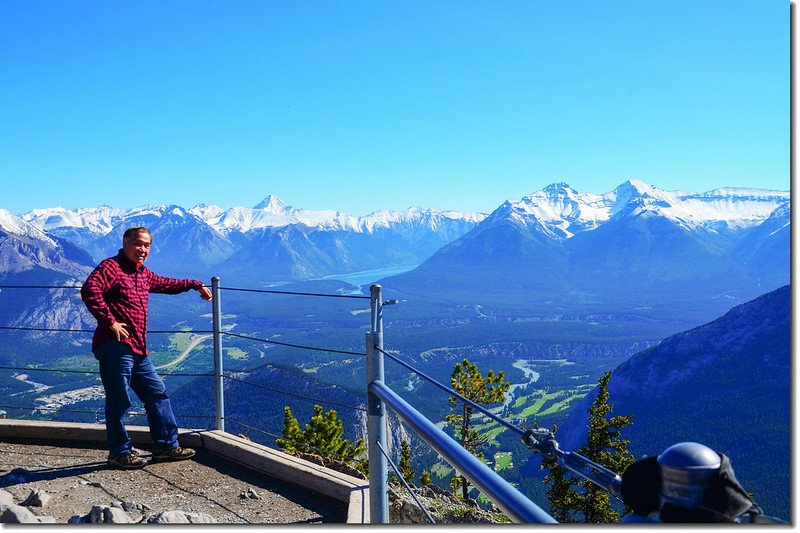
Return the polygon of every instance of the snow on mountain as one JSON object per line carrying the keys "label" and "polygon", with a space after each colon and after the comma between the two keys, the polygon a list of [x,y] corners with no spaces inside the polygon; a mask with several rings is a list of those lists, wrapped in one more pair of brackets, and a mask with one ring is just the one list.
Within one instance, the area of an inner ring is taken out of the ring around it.
{"label": "snow on mountain", "polygon": [[699,194],[684,194],[681,198],[682,203],[693,212],[695,217],[699,219],[732,222],[740,222],[746,226],[752,225],[768,218],[776,208],[785,204],[787,207],[790,197],[790,192],[740,188],[722,188]]}
{"label": "snow on mountain", "polygon": [[511,218],[528,225],[533,217],[551,237],[559,239],[572,238],[577,232],[592,230],[614,217],[629,216],[663,216],[685,227],[691,228],[719,222],[740,228],[750,227],[764,221],[779,206],[789,201],[789,192],[741,188],[722,188],[703,193],[689,193],[678,191],[665,191],[638,180],[628,180],[610,192],[603,194],[580,193],[565,183],[555,183],[518,200],[508,200],[489,217],[493,219]]}
{"label": "snow on mountain", "polygon": [[579,193],[564,182],[551,184],[542,190],[531,194],[517,201],[509,200],[500,208],[513,218],[523,223],[527,217],[535,217],[554,238],[569,238],[577,232],[592,229],[609,218],[613,202],[607,195],[599,195],[587,193]]}
{"label": "snow on mountain", "polygon": [[404,211],[393,211],[381,210],[365,216],[355,216],[335,210],[316,210],[298,209],[290,206],[274,195],[269,195],[253,208],[238,206],[225,210],[216,206],[201,204],[188,210],[225,235],[234,232],[244,233],[267,228],[275,228],[298,224],[324,231],[347,231],[371,233],[379,228],[387,228],[400,224],[414,224],[424,220],[431,229],[436,229],[444,220],[461,221],[474,224],[484,219],[486,215],[479,213],[461,213],[454,211],[441,211],[412,207]]}
{"label": "snow on mountain", "polygon": [[224,210],[218,206],[201,203],[194,207],[188,210],[188,212],[207,222],[209,220],[220,216],[224,214]]}
{"label": "snow on mountain", "polygon": [[187,211],[176,205],[161,205],[146,204],[148,205],[139,206],[126,211],[121,218],[124,220],[129,219],[140,218],[150,216],[161,218],[165,216],[173,215],[181,217],[186,217]]}
{"label": "snow on mountain", "polygon": [[35,209],[22,215],[22,219],[41,230],[46,231],[61,228],[84,228],[94,234],[103,235],[109,232],[124,214],[124,210],[112,208],[106,205],[97,207],[69,210],[62,207]]}
{"label": "snow on mountain", "polygon": [[705,319],[733,301],[741,301],[787,283],[789,277],[788,192],[728,189],[699,194],[662,190],[633,179],[602,195],[580,193],[565,183],[557,183],[517,200],[508,200],[468,232],[439,249],[415,269],[380,281],[386,287],[406,294],[463,298],[471,302],[479,293],[484,303],[517,301],[521,304],[580,313],[590,308],[602,312],[613,309],[627,313],[643,309],[685,306],[688,301],[698,302],[696,319]]}
{"label": "snow on mountain", "polygon": [[416,226],[420,225],[436,231],[445,223],[458,221],[476,224],[484,219],[486,215],[479,213],[462,213],[454,211],[440,211],[432,209],[425,209],[415,206],[403,211],[393,211],[381,210],[356,219],[353,224],[357,231],[371,233],[381,228],[388,228],[400,225]]}
{"label": "snow on mountain", "polygon": [[63,276],[86,275],[90,270],[86,262],[91,260],[85,252],[66,241],[46,234],[39,229],[4,209],[0,209],[0,273],[8,280],[9,276],[26,275],[30,279],[40,280],[54,276]]}
{"label": "snow on mountain", "polygon": [[283,214],[290,213],[293,209],[292,207],[287,205],[283,200],[274,195],[269,195],[253,208],[256,209],[260,209],[275,214]]}
{"label": "snow on mountain", "polygon": [[57,246],[56,242],[38,228],[4,209],[0,209],[0,230],[18,236],[23,236],[44,242],[53,247]]}
{"label": "snow on mountain", "polygon": [[127,210],[114,209],[107,206],[69,210],[62,207],[32,210],[20,218],[43,231],[55,231],[58,236],[73,237],[67,230],[79,230],[85,234],[105,235],[124,220],[149,216],[160,217],[169,211],[178,216],[195,216],[224,235],[299,224],[324,231],[343,231],[370,233],[383,228],[396,228],[404,224],[409,232],[416,227],[425,227],[437,232],[446,224],[461,223],[477,224],[487,218],[491,221],[508,219],[517,224],[535,229],[557,240],[569,239],[578,233],[595,229],[615,217],[632,216],[663,216],[688,229],[704,226],[713,228],[722,225],[732,229],[744,229],[761,223],[779,206],[789,202],[789,192],[746,188],[723,188],[701,193],[662,190],[638,180],[628,180],[610,192],[602,194],[580,193],[565,183],[555,183],[518,200],[508,200],[488,217],[481,213],[464,213],[412,207],[404,211],[380,210],[365,216],[355,216],[335,210],[312,210],[293,208],[275,195],[269,195],[253,207],[236,206],[227,209],[201,203],[187,211],[177,206],[146,205]]}
{"label": "snow on mountain", "polygon": [[281,227],[293,224],[301,224],[312,227],[324,226],[331,223],[337,219],[340,213],[333,211],[314,211],[298,210],[288,205],[275,195],[269,195],[253,207],[235,206],[225,210],[216,206],[208,206],[201,204],[188,211],[194,214],[223,234],[229,234],[235,232],[246,233],[253,230],[275,227]]}

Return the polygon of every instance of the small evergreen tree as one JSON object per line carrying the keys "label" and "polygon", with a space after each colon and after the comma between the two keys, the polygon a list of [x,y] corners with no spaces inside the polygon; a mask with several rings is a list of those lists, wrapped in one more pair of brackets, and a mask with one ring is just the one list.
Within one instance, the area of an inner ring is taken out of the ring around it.
{"label": "small evergreen tree", "polygon": [[413,485],[413,481],[416,475],[416,470],[412,468],[410,446],[409,442],[404,439],[401,443],[401,447],[400,458],[398,467],[403,478],[409,485]]}
{"label": "small evergreen tree", "polygon": [[361,473],[367,472],[367,462],[365,458],[365,447],[363,439],[358,439],[355,444],[343,437],[344,431],[343,422],[339,419],[336,411],[332,409],[325,413],[322,406],[315,405],[313,414],[310,420],[301,431],[299,424],[288,405],[284,409],[284,427],[282,432],[283,438],[276,440],[277,444],[285,450],[318,455],[323,457],[352,462]]}
{"label": "small evergreen tree", "polygon": [[[492,369],[484,377],[479,371],[476,365],[465,358],[461,363],[457,363],[451,376],[451,385],[455,391],[475,403],[485,405],[503,401],[511,383],[505,380],[503,370],[496,375]],[[464,401],[461,413],[454,413],[446,415],[445,420],[454,426],[458,440],[462,446],[480,459],[484,458],[483,453],[478,448],[486,442],[486,438],[474,429],[472,419],[475,409]],[[451,481],[451,487],[455,487],[454,492],[460,487],[463,499],[468,499],[469,484],[464,476],[455,476],[459,479]],[[456,406],[460,400],[456,397],[451,397],[447,399],[451,405]]]}
{"label": "small evergreen tree", "polygon": [[[550,506],[550,513],[558,522],[563,523],[574,522],[574,511],[578,505],[576,498],[577,493],[576,488],[578,481],[574,476],[567,475],[568,471],[559,464],[557,457],[553,455],[542,459],[541,469],[545,469],[549,472],[545,477],[543,481],[548,487],[546,492]],[[558,426],[554,425],[552,430],[555,435]]]}
{"label": "small evergreen tree", "polygon": [[277,439],[276,441],[277,445],[286,450],[291,451],[298,451],[295,446],[302,446],[302,431],[299,424],[290,407],[285,405],[284,410],[284,426],[282,431],[283,439]]}
{"label": "small evergreen tree", "polygon": [[453,494],[457,494],[459,489],[462,485],[462,480],[464,480],[463,476],[457,475],[459,474],[454,474],[449,483],[450,489]]}
{"label": "small evergreen tree", "polygon": [[[567,471],[559,465],[555,458],[546,458],[542,463],[542,467],[549,470],[544,482],[550,485],[547,491],[552,513],[557,520],[567,522],[581,521],[585,523],[614,523],[619,521],[620,515],[612,506],[609,493],[587,480],[579,480],[567,477]],[[612,375],[609,370],[598,381],[598,393],[589,410],[587,445],[579,449],[578,453],[620,474],[624,473],[625,469],[635,461],[628,448],[629,441],[620,437],[620,429],[631,424],[631,416],[610,416],[613,409],[609,402],[608,384]]]}
{"label": "small evergreen tree", "polygon": [[431,476],[429,471],[425,470],[424,469],[420,477],[420,485],[424,486],[433,483]]}

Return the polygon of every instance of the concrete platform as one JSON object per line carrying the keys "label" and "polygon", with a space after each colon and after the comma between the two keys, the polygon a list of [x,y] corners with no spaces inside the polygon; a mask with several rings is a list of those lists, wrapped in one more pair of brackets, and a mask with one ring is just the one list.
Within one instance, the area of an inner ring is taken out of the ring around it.
{"label": "concrete platform", "polygon": [[[236,487],[236,476],[249,478],[251,486],[254,480],[261,480],[261,490],[273,491],[285,487],[284,492],[291,493],[289,498],[279,499],[271,505],[290,507],[291,497],[323,503],[310,505],[327,509],[323,501],[342,502],[340,516],[336,518],[337,511],[325,511],[326,517],[312,509],[302,521],[369,523],[367,482],[286,454],[282,452],[220,431],[181,429],[179,435],[180,444],[198,449],[198,459],[180,463],[164,463],[149,465],[142,470],[149,474],[163,477],[174,475],[169,484],[181,491],[181,483],[186,484],[188,463],[200,470],[194,474],[210,486],[214,484]],[[60,445],[82,463],[94,464],[93,473],[110,472],[109,477],[102,483],[104,487],[119,486],[115,496],[137,493],[137,484],[144,481],[135,475],[141,471],[108,470],[105,466],[105,427],[95,424],[17,420],[0,420],[0,442],[15,446],[30,446],[31,453],[26,455],[21,448],[10,449],[0,448],[0,467],[7,473],[16,468],[24,468],[30,472],[42,471],[28,469],[18,457],[27,457],[26,462],[42,454],[34,453],[37,446],[45,446],[53,456]],[[137,448],[149,449],[150,440],[148,428],[140,426],[129,426],[128,430]],[[275,521],[274,513],[265,511],[266,523],[293,523],[303,512],[296,513],[285,522]],[[81,476],[79,467],[63,465],[58,466],[65,474]],[[232,522],[255,520],[259,523],[257,515],[248,516],[246,520],[227,515]],[[215,476],[228,476],[225,480],[214,480]],[[78,486],[85,479],[75,479]],[[127,491],[124,484],[134,484]],[[224,472],[237,472],[233,477]],[[86,450],[78,455],[76,449]],[[46,462],[39,467],[47,468]]]}

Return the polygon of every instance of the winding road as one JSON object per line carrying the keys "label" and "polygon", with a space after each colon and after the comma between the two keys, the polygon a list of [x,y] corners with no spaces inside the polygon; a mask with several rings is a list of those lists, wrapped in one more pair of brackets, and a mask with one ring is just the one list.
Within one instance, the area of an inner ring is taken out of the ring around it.
{"label": "winding road", "polygon": [[205,335],[197,335],[193,337],[190,341],[188,345],[182,353],[174,360],[170,362],[156,367],[157,371],[158,370],[166,368],[177,365],[188,357],[189,353],[201,343],[213,337],[210,333]]}

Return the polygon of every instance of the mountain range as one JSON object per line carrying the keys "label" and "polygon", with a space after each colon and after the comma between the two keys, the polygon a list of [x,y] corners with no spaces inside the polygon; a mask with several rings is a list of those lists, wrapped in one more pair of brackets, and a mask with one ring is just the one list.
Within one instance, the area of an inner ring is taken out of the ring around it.
{"label": "mountain range", "polygon": [[[82,282],[98,261],[117,252],[124,229],[138,224],[150,227],[155,240],[148,266],[165,275],[205,279],[219,274],[225,286],[259,286],[294,280],[291,291],[332,284],[316,291],[349,290],[346,282],[308,281],[339,274],[404,266],[416,268],[382,280],[385,298],[401,298],[387,319],[393,346],[410,353],[438,354],[429,361],[420,356],[422,366],[449,374],[453,362],[440,355],[456,349],[473,358],[492,343],[544,342],[558,354],[568,345],[581,347],[575,358],[591,359],[586,347],[598,347],[603,355],[576,376],[570,370],[565,380],[583,379],[599,365],[628,359],[631,346],[645,346],[697,324],[710,323],[666,339],[657,347],[638,354],[616,370],[610,386],[620,412],[633,412],[637,453],[656,453],[676,439],[697,439],[730,454],[747,487],[765,494],[768,502],[783,501],[787,481],[781,476],[773,488],[757,468],[774,475],[773,457],[783,468],[788,438],[788,287],[744,305],[735,306],[790,283],[790,193],[733,187],[701,193],[665,191],[633,179],[604,194],[581,193],[560,182],[517,200],[508,200],[488,214],[413,208],[401,212],[379,211],[360,218],[339,212],[296,209],[270,195],[253,207],[222,208],[203,204],[187,209],[177,205],[145,206],[124,210],[105,206],[70,210],[62,208],[37,209],[18,216],[0,209],[0,285],[70,285]],[[320,309],[316,303],[245,302],[228,293],[225,300],[241,331],[274,336],[296,322],[300,332],[288,328],[292,339],[323,345],[335,336],[350,347],[362,309]],[[18,291],[0,288],[0,324],[91,329],[95,324],[72,289]],[[30,362],[32,350],[39,350],[39,362],[62,355],[62,337],[52,337],[40,347],[25,339],[0,346],[0,358]],[[201,316],[207,309],[153,298],[154,314],[169,324],[187,324],[187,316]],[[331,383],[355,367],[312,367]],[[532,355],[504,349],[490,355],[497,365]],[[580,427],[580,420],[561,426],[568,450],[570,427]],[[187,402],[196,401],[187,388]]]}
{"label": "mountain range", "polygon": [[321,278],[332,275],[402,266],[417,268],[381,281],[387,289],[408,297],[422,296],[483,303],[522,304],[553,313],[619,312],[660,313],[664,308],[702,310],[700,320],[788,282],[790,222],[789,192],[725,187],[704,193],[668,192],[633,179],[604,194],[579,193],[565,183],[555,183],[522,199],[506,201],[489,215],[416,208],[398,212],[382,211],[359,217],[335,211],[312,211],[292,207],[271,195],[253,207],[224,208],[201,204],[187,210],[177,205],[143,206],[127,210],[103,206],[70,210],[61,207],[36,209],[17,217],[4,210],[0,219],[0,277],[81,279],[96,262],[117,252],[124,229],[134,225],[147,225],[154,234],[153,252],[147,265],[165,275],[206,279],[219,274],[224,283],[250,285]]}
{"label": "mountain range", "polygon": [[378,211],[362,218],[335,211],[316,211],[293,208],[274,196],[268,196],[253,208],[235,207],[225,210],[218,207],[201,204],[188,210],[176,205],[156,206],[150,205],[124,210],[104,206],[71,210],[60,208],[36,209],[22,215],[11,227],[31,226],[40,231],[67,241],[87,251],[97,261],[116,252],[125,229],[138,224],[149,227],[154,235],[153,252],[149,264],[155,268],[188,275],[208,277],[215,273],[238,282],[291,281],[394,266],[413,266],[423,260],[443,245],[465,233],[485,216],[481,214],[431,210],[414,207],[402,212]]}
{"label": "mountain range", "polygon": [[440,249],[416,269],[380,281],[402,297],[425,296],[486,304],[511,302],[569,314],[608,311],[644,313],[659,313],[664,309],[704,309],[702,318],[708,319],[736,304],[789,282],[790,216],[788,192],[726,188],[703,193],[667,192],[638,181],[628,181],[604,195],[579,193],[564,183],[557,183],[519,200],[505,202],[469,232]]}

